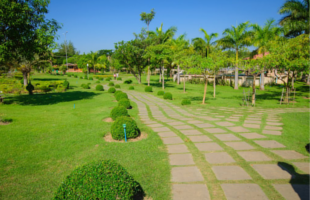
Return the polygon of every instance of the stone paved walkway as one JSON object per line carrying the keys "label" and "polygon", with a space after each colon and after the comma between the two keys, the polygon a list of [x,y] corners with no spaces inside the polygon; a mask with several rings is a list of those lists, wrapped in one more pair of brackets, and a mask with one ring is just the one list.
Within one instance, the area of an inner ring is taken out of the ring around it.
{"label": "stone paved walkway", "polygon": [[[130,99],[137,104],[141,120],[155,132],[159,135],[166,146],[171,168],[172,199],[176,200],[189,199],[197,200],[208,199],[248,200],[275,199],[309,199],[309,187],[308,183],[291,185],[290,181],[309,172],[309,156],[305,156],[297,152],[289,150],[286,146],[269,138],[268,135],[276,135],[281,138],[283,124],[278,114],[285,112],[305,112],[301,109],[273,110],[271,113],[264,109],[254,108],[217,108],[195,109],[184,109],[167,101],[149,94],[141,93],[134,91],[127,91]],[[293,167],[297,171],[293,173],[289,166]]]}

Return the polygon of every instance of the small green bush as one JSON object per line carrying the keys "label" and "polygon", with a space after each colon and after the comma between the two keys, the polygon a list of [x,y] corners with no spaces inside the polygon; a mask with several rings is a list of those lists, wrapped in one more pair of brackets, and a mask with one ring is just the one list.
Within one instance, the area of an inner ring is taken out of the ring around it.
{"label": "small green bush", "polygon": [[71,75],[69,74],[66,76],[71,77]]}
{"label": "small green bush", "polygon": [[100,83],[100,81],[96,81],[95,83]]}
{"label": "small green bush", "polygon": [[86,79],[87,81],[88,78],[86,74],[84,77],[84,79]]}
{"label": "small green bush", "polygon": [[132,80],[130,79],[126,80],[125,79],[124,84],[131,84],[132,82]]}
{"label": "small green bush", "polygon": [[172,100],[172,94],[169,92],[168,92],[164,94],[163,98],[166,99]]}
{"label": "small green bush", "polygon": [[160,96],[164,95],[164,91],[158,91],[157,95]]}
{"label": "small green bush", "polygon": [[183,99],[181,103],[181,105],[190,105],[191,103],[192,102],[188,99]]}
{"label": "small green bush", "polygon": [[145,86],[145,92],[152,92],[152,87],[151,86],[147,86],[146,88]]}
{"label": "small green bush", "polygon": [[114,161],[110,160],[99,160],[77,168],[69,175],[65,179],[57,190],[54,197],[55,200],[70,199],[134,199],[135,196],[144,196],[144,193],[139,183],[135,181],[131,175],[120,165]]}
{"label": "small green bush", "polygon": [[8,118],[0,118],[0,122],[7,123],[11,123],[13,120],[14,119]]}
{"label": "small green bush", "polygon": [[101,81],[105,80],[103,78],[99,78],[100,82]]}
{"label": "small green bush", "polygon": [[128,99],[128,95],[126,93],[122,92],[118,94],[115,96],[115,97],[117,101],[120,101],[122,99]]}
{"label": "small green bush", "polygon": [[112,87],[110,89],[109,87],[108,93],[115,93],[116,89]]}
{"label": "small green bush", "polygon": [[93,80],[93,78],[91,77],[89,77],[89,80]]}
{"label": "small green bush", "polygon": [[116,88],[120,88],[120,85],[116,84],[115,87]]}
{"label": "small green bush", "polygon": [[63,83],[63,85],[65,89],[69,89],[69,83],[66,79]]}
{"label": "small green bush", "polygon": [[87,84],[83,84],[80,86],[84,89],[90,89],[89,85]]}
{"label": "small green bush", "polygon": [[111,111],[110,116],[113,120],[116,120],[118,117],[123,116],[128,116],[128,112],[126,108],[123,106],[116,106],[118,107],[114,107]]}
{"label": "small green bush", "polygon": [[109,82],[108,86],[109,85],[110,86],[114,86],[114,83],[113,82]]}
{"label": "small green bush", "polygon": [[134,90],[134,88],[135,87],[131,86],[130,85],[129,90]]}
{"label": "small green bush", "polygon": [[113,80],[109,77],[105,79],[107,80],[105,81],[109,81]]}
{"label": "small green bush", "polygon": [[122,80],[122,78],[120,77],[118,77],[117,80]]}
{"label": "small green bush", "polygon": [[74,78],[77,78],[77,75],[74,75]]}
{"label": "small green bush", "polygon": [[97,85],[96,87],[96,91],[103,91],[104,89],[102,85]]}
{"label": "small green bush", "polygon": [[123,98],[118,102],[118,106],[122,106],[126,108],[126,109],[130,109],[131,107],[130,101],[127,99]]}
{"label": "small green bush", "polygon": [[115,98],[119,93],[124,93],[122,91],[118,90],[114,93]]}
{"label": "small green bush", "polygon": [[83,77],[81,76],[78,78],[83,79]]}
{"label": "small green bush", "polygon": [[111,134],[113,139],[118,140],[124,140],[124,131],[123,124],[126,124],[126,135],[128,139],[131,138],[135,138],[139,136],[139,130],[136,123],[132,118],[124,116],[120,116],[122,117],[118,117],[111,127]]}
{"label": "small green bush", "polygon": [[34,87],[31,83],[30,81],[26,87],[27,92],[28,90],[29,95],[32,95],[33,93]]}
{"label": "small green bush", "polygon": [[48,85],[42,85],[41,87],[40,85],[40,90],[41,90],[46,93],[52,90],[51,89]]}

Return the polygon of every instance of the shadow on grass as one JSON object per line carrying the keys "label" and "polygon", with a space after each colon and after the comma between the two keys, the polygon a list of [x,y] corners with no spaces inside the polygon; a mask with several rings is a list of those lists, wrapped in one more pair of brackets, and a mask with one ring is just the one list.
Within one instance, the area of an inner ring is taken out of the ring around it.
{"label": "shadow on grass", "polygon": [[99,94],[97,94],[93,92],[89,92],[73,91],[75,92],[55,93],[40,94],[28,95],[22,95],[11,97],[6,98],[4,102],[4,104],[11,104],[15,103],[21,105],[49,105],[58,103],[63,102],[75,101],[85,99],[90,99]]}

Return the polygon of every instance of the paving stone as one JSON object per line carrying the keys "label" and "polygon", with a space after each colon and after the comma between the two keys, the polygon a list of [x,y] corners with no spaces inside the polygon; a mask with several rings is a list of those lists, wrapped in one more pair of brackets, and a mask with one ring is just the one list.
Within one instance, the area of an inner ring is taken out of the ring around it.
{"label": "paving stone", "polygon": [[278,141],[270,140],[255,140],[254,142],[261,146],[265,148],[283,148],[286,147],[282,144],[277,142]]}
{"label": "paving stone", "polygon": [[203,134],[199,131],[194,129],[195,130],[181,130],[179,131],[185,135],[201,135]]}
{"label": "paving stone", "polygon": [[290,200],[309,200],[309,185],[289,184],[273,184],[274,187],[285,199]]}
{"label": "paving stone", "polygon": [[302,171],[308,174],[310,174],[310,166],[309,162],[293,162],[294,165]]}
{"label": "paving stone", "polygon": [[265,138],[267,137],[256,133],[245,133],[243,134],[239,134],[242,136],[248,139],[254,139]]}
{"label": "paving stone", "polygon": [[208,136],[202,135],[200,136],[188,136],[189,139],[193,142],[203,142],[212,141]]}
{"label": "paving stone", "polygon": [[177,118],[180,120],[186,121],[193,120],[195,119],[191,118]]}
{"label": "paving stone", "polygon": [[159,122],[149,120],[149,121],[142,120],[144,124],[148,125],[153,124],[157,124]]}
{"label": "paving stone", "polygon": [[226,120],[228,121],[239,122],[239,119],[237,119],[227,118]]}
{"label": "paving stone", "polygon": [[183,122],[175,121],[176,122],[166,123],[171,126],[178,125],[185,125]]}
{"label": "paving stone", "polygon": [[216,143],[212,142],[210,143],[195,143],[195,146],[201,151],[216,151],[223,150],[223,148]]}
{"label": "paving stone", "polygon": [[263,132],[263,134],[276,135],[281,135],[281,131],[275,131],[267,130],[263,130],[262,134]]}
{"label": "paving stone", "polygon": [[215,136],[222,141],[232,141],[241,140],[241,139],[232,134],[216,134],[213,136]]}
{"label": "paving stone", "polygon": [[204,123],[204,122],[196,120],[189,120],[191,121],[187,121],[187,123],[192,124],[196,125],[194,124],[200,124]]}
{"label": "paving stone", "polygon": [[227,127],[227,129],[231,130],[231,131],[239,133],[242,132],[248,132],[250,131],[240,126],[235,126],[237,127]]}
{"label": "paving stone", "polygon": [[191,199],[196,200],[210,200],[210,197],[208,189],[206,185],[204,184],[173,184],[172,187],[172,192],[173,196],[172,199],[175,200],[187,200]]}
{"label": "paving stone", "polygon": [[308,158],[308,157],[301,154],[295,151],[291,150],[272,150],[270,151],[276,154],[285,159],[301,159]]}
{"label": "paving stone", "polygon": [[172,131],[168,128],[166,127],[158,127],[156,128],[152,128],[154,132],[165,132],[170,131],[168,132]]}
{"label": "paving stone", "polygon": [[191,154],[171,154],[170,156],[169,154],[169,159],[170,165],[193,165],[195,164],[193,160],[193,158]]}
{"label": "paving stone", "polygon": [[204,119],[210,121],[216,121],[221,119],[214,118],[207,116],[205,117],[200,117],[198,118]]}
{"label": "paving stone", "polygon": [[236,125],[230,122],[216,122],[217,125],[226,127],[229,126],[234,126]]}
{"label": "paving stone", "polygon": [[254,147],[245,142],[225,142],[226,145],[231,147],[235,150],[247,150],[254,149]]}
{"label": "paving stone", "polygon": [[228,153],[224,152],[215,152],[211,153],[206,153],[205,156],[206,159],[209,163],[214,164],[220,164],[231,163],[235,163],[235,161]]}
{"label": "paving stone", "polygon": [[167,138],[162,138],[164,144],[173,144],[184,143],[184,141],[179,137],[169,137]]}
{"label": "paving stone", "polygon": [[177,137],[177,136],[174,132],[170,131],[171,132],[165,132],[159,133],[157,134],[161,137]]}
{"label": "paving stone", "polygon": [[254,164],[250,166],[252,166],[264,179],[290,179],[291,177],[291,176],[288,172],[284,170],[276,164]]}
{"label": "paving stone", "polygon": [[158,124],[151,124],[147,126],[154,128],[155,127],[164,127],[162,126],[164,125],[160,124],[156,123]]}
{"label": "paving stone", "polygon": [[239,166],[213,166],[212,169],[216,176],[218,180],[246,180],[253,179]]}
{"label": "paving stone", "polygon": [[172,177],[171,180],[173,182],[193,182],[204,181],[204,179],[201,173],[197,167],[195,166],[192,166],[188,167],[173,167],[171,170]]}
{"label": "paving stone", "polygon": [[227,131],[220,128],[209,128],[207,129],[203,129],[206,131],[210,133],[226,133]]}
{"label": "paving stone", "polygon": [[203,128],[214,127],[214,125],[206,123],[202,123],[204,124],[193,124],[196,126],[200,128]]}
{"label": "paving stone", "polygon": [[284,123],[271,122],[266,122],[267,125],[271,125],[282,126],[283,124]]}
{"label": "paving stone", "polygon": [[188,125],[184,125],[180,126],[178,125],[173,127],[179,130],[186,129],[193,129],[193,127]]}
{"label": "paving stone", "polygon": [[282,127],[274,126],[265,126],[264,129],[273,130],[282,130],[283,128]]}
{"label": "paving stone", "polygon": [[262,152],[258,151],[243,151],[239,152],[236,152],[247,161],[249,162],[256,161],[271,161],[272,159]]}
{"label": "paving stone", "polygon": [[261,124],[261,121],[245,120],[244,123],[251,124]]}
{"label": "paving stone", "polygon": [[229,184],[231,183],[227,183],[225,184],[221,184],[221,186],[223,190],[227,200],[268,200],[267,196],[265,194],[262,190],[259,185],[251,183],[243,183],[239,184],[237,183]]}
{"label": "paving stone", "polygon": [[256,124],[244,124],[243,126],[248,128],[252,128],[259,129],[260,127],[260,125]]}

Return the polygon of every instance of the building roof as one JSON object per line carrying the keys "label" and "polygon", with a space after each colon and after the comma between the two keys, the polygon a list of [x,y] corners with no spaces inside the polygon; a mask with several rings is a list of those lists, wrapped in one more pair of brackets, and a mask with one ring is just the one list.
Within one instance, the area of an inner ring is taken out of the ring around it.
{"label": "building roof", "polygon": [[[255,59],[253,60],[260,58],[262,58],[263,57],[263,54],[255,54],[257,55],[254,55],[252,59]],[[265,52],[267,53],[264,53],[264,56],[267,55],[271,54],[269,52]],[[244,60],[249,60],[250,58],[251,57],[248,57],[244,58]]]}

